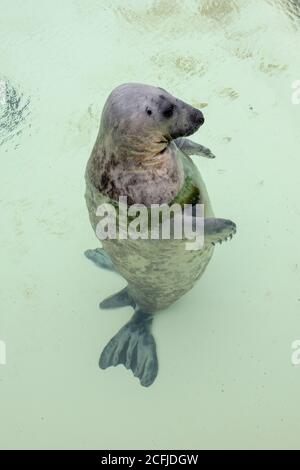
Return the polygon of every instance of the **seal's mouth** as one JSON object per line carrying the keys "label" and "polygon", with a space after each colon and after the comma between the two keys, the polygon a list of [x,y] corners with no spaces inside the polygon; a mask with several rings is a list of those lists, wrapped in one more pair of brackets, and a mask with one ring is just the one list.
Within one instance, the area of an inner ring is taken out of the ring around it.
{"label": "seal's mouth", "polygon": [[202,112],[196,108],[192,108],[192,111],[189,111],[180,124],[180,125],[176,126],[171,135],[171,139],[175,139],[179,137],[184,137],[189,136],[193,134],[204,124],[205,120]]}
{"label": "seal's mouth", "polygon": [[195,125],[199,126],[199,127],[203,125],[205,121],[203,113],[198,109],[194,108],[193,112],[191,114],[191,120]]}
{"label": "seal's mouth", "polygon": [[193,134],[204,124],[205,120],[203,114],[200,110],[196,109],[194,109],[190,116],[191,125],[190,127],[187,131],[184,136],[189,136]]}
{"label": "seal's mouth", "polygon": [[155,155],[159,155],[163,153],[167,148],[172,139],[173,138],[169,135],[165,135],[163,136],[162,136],[161,140],[157,141],[156,143],[161,146],[162,146],[162,149]]}
{"label": "seal's mouth", "polygon": [[171,132],[168,132],[162,136],[160,140],[155,143],[162,147],[157,154],[158,155],[163,154],[168,147],[170,142],[180,137],[184,137],[189,136],[193,134],[204,124],[205,120],[203,115],[201,111],[193,107],[191,112],[190,110],[188,114],[188,119],[181,119],[185,122],[178,123],[177,121]]}

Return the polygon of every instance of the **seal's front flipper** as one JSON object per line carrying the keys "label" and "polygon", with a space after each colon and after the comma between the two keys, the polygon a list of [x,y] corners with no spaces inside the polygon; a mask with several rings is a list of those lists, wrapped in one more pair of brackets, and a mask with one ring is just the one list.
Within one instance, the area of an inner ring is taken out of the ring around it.
{"label": "seal's front flipper", "polygon": [[211,243],[212,244],[221,243],[227,240],[227,238],[231,238],[236,232],[236,224],[230,220],[217,218],[204,218],[204,235],[205,243],[207,244]]}
{"label": "seal's front flipper", "polygon": [[107,270],[113,271],[117,271],[116,270],[109,256],[105,251],[103,248],[98,248],[96,249],[90,249],[85,251],[85,256],[96,264],[97,266]]}
{"label": "seal's front flipper", "polygon": [[151,333],[152,315],[146,313],[139,309],[135,313],[132,318],[109,342],[102,352],[99,363],[100,368],[105,369],[110,366],[116,366],[122,363],[127,369],[131,369],[134,375],[139,378],[142,386],[148,387],[153,383],[157,375],[158,369],[158,364],[155,341]]}
{"label": "seal's front flipper", "polygon": [[186,138],[178,138],[174,140],[174,141],[177,147],[184,153],[189,156],[192,155],[197,155],[202,156],[208,158],[215,158],[215,155],[207,148]]}
{"label": "seal's front flipper", "polygon": [[109,309],[116,308],[124,306],[135,306],[135,304],[131,296],[128,291],[128,287],[126,287],[119,292],[113,295],[112,295],[104,300],[99,305],[101,309]]}

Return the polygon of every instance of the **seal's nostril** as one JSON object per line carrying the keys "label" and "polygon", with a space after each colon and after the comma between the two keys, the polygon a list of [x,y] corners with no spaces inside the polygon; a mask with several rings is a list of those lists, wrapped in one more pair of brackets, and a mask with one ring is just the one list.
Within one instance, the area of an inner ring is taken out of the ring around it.
{"label": "seal's nostril", "polygon": [[192,113],[191,117],[192,121],[196,124],[203,125],[203,124],[205,120],[203,115],[201,111],[200,110],[196,110]]}

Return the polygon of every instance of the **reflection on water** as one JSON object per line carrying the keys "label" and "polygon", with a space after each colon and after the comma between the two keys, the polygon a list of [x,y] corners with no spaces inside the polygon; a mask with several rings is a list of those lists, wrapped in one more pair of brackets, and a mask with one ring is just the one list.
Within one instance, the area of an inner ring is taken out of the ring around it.
{"label": "reflection on water", "polygon": [[268,0],[276,7],[279,3],[279,5],[286,14],[294,21],[299,21],[300,17],[300,1],[298,0]]}
{"label": "reflection on water", "polygon": [[30,100],[23,97],[23,95],[8,81],[1,79],[1,92],[0,115],[0,145],[13,138],[17,139],[17,137],[22,132],[26,120],[30,112]]}

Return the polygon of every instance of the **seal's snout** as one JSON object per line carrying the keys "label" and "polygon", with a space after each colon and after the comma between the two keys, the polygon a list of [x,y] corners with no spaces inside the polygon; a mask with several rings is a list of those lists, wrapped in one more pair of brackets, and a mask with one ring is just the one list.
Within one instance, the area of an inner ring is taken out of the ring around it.
{"label": "seal's snout", "polygon": [[191,116],[191,120],[195,125],[199,126],[199,127],[203,125],[205,121],[203,114],[200,110],[195,109],[192,113]]}

